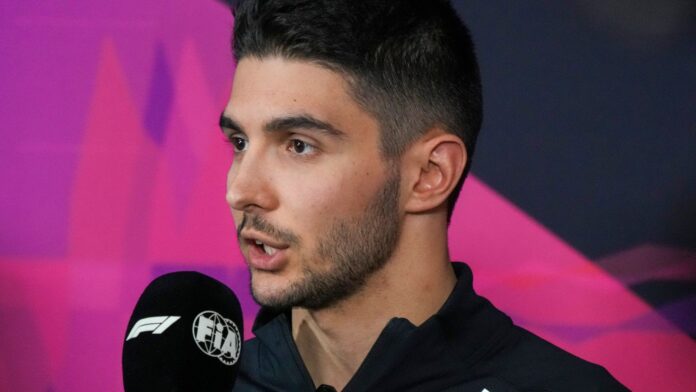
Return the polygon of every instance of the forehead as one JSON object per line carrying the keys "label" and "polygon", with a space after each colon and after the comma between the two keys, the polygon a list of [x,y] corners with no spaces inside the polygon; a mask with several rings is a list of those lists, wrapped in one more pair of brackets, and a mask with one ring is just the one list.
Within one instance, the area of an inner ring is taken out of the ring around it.
{"label": "forehead", "polygon": [[278,57],[262,58],[244,58],[237,64],[231,96],[224,113],[233,118],[245,127],[256,127],[279,116],[307,114],[331,124],[340,129],[347,127],[352,128],[350,123],[357,123],[364,128],[378,130],[377,122],[371,114],[361,108],[350,95],[348,83],[341,74],[311,62],[299,60],[291,60]]}

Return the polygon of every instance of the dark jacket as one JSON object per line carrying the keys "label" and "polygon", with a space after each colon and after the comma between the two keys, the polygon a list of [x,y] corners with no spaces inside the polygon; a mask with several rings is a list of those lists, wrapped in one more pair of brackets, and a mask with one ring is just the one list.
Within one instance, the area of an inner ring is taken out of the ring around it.
{"label": "dark jacket", "polygon": [[[417,328],[404,318],[395,318],[389,321],[364,361],[343,391],[469,391],[476,392],[541,391],[587,392],[596,391],[623,391],[627,390],[603,368],[572,355],[512,323],[511,319],[473,291],[471,270],[464,263],[453,263],[458,281],[452,293],[439,312]],[[234,391],[315,391],[316,387],[303,363],[291,335],[289,312],[273,314],[263,308],[254,326],[255,338],[246,342],[242,352],[240,373]]]}

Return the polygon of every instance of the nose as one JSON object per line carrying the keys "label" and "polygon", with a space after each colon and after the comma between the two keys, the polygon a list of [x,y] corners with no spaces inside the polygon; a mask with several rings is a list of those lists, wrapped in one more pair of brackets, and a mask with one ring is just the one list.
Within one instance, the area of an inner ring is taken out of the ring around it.
{"label": "nose", "polygon": [[247,151],[242,159],[235,159],[228,172],[227,179],[227,184],[226,201],[233,210],[248,212],[255,210],[262,210],[266,211],[274,209],[277,204],[277,199],[274,195],[272,184],[272,179],[266,163],[260,154],[253,155],[252,151]]}

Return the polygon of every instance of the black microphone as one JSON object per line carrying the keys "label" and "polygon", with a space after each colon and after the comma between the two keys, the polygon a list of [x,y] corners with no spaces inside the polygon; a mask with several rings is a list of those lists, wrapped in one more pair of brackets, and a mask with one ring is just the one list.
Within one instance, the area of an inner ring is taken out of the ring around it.
{"label": "black microphone", "polygon": [[129,321],[123,348],[122,363],[125,392],[154,391],[178,392],[191,391],[231,391],[237,376],[243,338],[243,322],[240,304],[232,290],[221,282],[200,273],[187,271],[165,274],[151,282],[140,297]]}

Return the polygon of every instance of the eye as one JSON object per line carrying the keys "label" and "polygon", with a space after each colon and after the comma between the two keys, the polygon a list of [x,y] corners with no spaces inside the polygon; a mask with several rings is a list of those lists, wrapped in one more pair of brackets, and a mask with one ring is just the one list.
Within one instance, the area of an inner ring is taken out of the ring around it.
{"label": "eye", "polygon": [[248,146],[248,141],[244,138],[240,136],[230,136],[229,141],[232,145],[235,152],[242,152],[246,150]]}
{"label": "eye", "polygon": [[298,139],[291,139],[290,142],[289,149],[296,154],[301,155],[308,155],[312,154],[316,152],[316,148],[310,144],[302,140]]}

